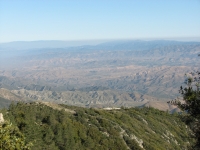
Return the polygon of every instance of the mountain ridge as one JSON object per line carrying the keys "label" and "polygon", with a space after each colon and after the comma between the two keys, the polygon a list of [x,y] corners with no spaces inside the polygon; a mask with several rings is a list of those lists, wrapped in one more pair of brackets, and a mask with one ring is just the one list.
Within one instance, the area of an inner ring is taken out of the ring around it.
{"label": "mountain ridge", "polygon": [[[124,149],[136,149],[140,150],[145,149],[156,149],[165,150],[166,148],[171,149],[186,149],[194,143],[194,141],[190,136],[191,132],[187,126],[181,121],[177,114],[170,114],[166,112],[151,108],[125,108],[108,110],[89,108],[83,108],[74,106],[60,105],[58,110],[58,105],[53,105],[53,103],[33,102],[35,103],[19,103],[10,105],[9,109],[0,110],[3,115],[5,120],[10,120],[13,125],[17,126],[24,135],[27,142],[32,142],[33,146],[31,149],[35,150],[46,149],[100,149],[109,149],[113,150]],[[70,112],[72,110],[77,113]],[[70,110],[70,111],[65,111],[65,109]]]}
{"label": "mountain ridge", "polygon": [[[138,106],[138,102],[142,105],[151,100],[157,100],[165,102],[173,99],[179,96],[178,91],[180,86],[184,84],[185,74],[199,69],[199,61],[198,54],[200,50],[200,42],[153,41],[123,41],[121,42],[117,41],[113,43],[102,44],[101,46],[96,45],[92,46],[82,46],[63,48],[47,49],[49,48],[23,51],[13,53],[2,51],[0,69],[0,88],[5,88],[16,92],[14,94],[22,94],[27,99],[31,98],[24,93],[29,93],[34,100],[39,100],[39,96],[43,100],[61,102],[65,101],[69,104],[75,104],[79,103],[82,106],[94,106],[100,103],[103,107],[114,105],[129,106]],[[104,96],[103,91],[107,94],[111,96]],[[95,94],[99,94],[95,98]],[[133,95],[139,95],[134,97]]]}

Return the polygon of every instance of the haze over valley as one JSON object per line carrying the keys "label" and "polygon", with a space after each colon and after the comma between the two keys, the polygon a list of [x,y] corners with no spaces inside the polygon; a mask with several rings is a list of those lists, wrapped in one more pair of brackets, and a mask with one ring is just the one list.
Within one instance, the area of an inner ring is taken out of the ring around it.
{"label": "haze over valley", "polygon": [[160,150],[173,149],[177,150],[200,149],[200,104],[199,98],[200,70],[200,1],[175,0],[159,1],[155,0],[141,1],[125,0],[109,1],[95,0],[73,1],[67,0],[51,1],[31,0],[27,1],[19,0],[10,1],[6,0],[0,0],[0,137],[0,149],[33,150],[127,150]]}
{"label": "haze over valley", "polygon": [[[129,40],[113,41],[103,42],[95,45],[63,46],[55,48],[48,48],[48,41],[44,41],[47,47],[23,49],[23,45],[27,45],[27,42],[18,42],[22,45],[21,49],[14,48],[11,43],[5,43],[0,45],[1,49],[0,77],[0,83],[1,91],[7,91],[7,94],[0,92],[2,98],[12,100],[13,95],[23,100],[38,101],[47,101],[87,107],[119,107],[123,106],[127,107],[149,105],[165,110],[170,109],[166,102],[179,96],[178,91],[180,86],[183,85],[185,74],[199,69],[199,61],[198,54],[200,51],[200,42],[190,42],[168,41],[161,40],[153,41]],[[34,44],[41,43],[36,41]]]}

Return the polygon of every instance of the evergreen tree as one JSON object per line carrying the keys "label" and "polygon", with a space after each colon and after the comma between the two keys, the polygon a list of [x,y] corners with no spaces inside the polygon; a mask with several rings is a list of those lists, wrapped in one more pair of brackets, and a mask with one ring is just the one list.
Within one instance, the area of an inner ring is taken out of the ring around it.
{"label": "evergreen tree", "polygon": [[182,111],[186,112],[186,114],[184,116],[184,120],[191,128],[194,133],[194,135],[196,139],[196,144],[194,148],[199,150],[200,146],[200,73],[199,71],[195,72],[196,73],[191,72],[189,77],[187,77],[185,81],[186,85],[186,87],[180,87],[180,91],[179,91],[183,98],[183,102],[179,99],[172,101],[173,104],[178,106]]}

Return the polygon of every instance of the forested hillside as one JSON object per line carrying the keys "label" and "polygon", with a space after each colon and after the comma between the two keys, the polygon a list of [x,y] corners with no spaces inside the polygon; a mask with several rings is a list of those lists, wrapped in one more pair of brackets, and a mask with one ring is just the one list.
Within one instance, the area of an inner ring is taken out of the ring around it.
{"label": "forested hillside", "polygon": [[13,125],[17,126],[24,135],[26,139],[26,142],[31,142],[33,145],[32,150],[38,150],[43,149],[54,150],[59,149],[63,150],[100,149],[104,150],[108,149],[110,150],[141,149],[152,150],[181,149],[187,149],[187,146],[193,144],[194,140],[191,138],[189,128],[180,120],[180,116],[177,114],[170,114],[167,112],[161,111],[151,108],[125,108],[108,110],[89,108],[84,108],[72,106],[54,104],[52,103],[43,103],[36,102],[32,103],[23,103],[11,104],[8,109],[3,109],[0,111],[4,114],[4,119],[11,122]]}

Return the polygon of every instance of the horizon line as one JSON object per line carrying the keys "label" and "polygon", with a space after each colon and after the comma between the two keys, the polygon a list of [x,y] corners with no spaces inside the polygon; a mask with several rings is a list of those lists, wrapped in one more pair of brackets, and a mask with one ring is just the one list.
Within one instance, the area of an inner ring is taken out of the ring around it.
{"label": "horizon line", "polygon": [[66,40],[62,39],[58,40],[59,39],[53,39],[49,40],[51,39],[44,40],[46,39],[30,40],[18,40],[8,41],[0,42],[0,44],[8,43],[21,42],[44,42],[48,41],[69,42],[95,42],[106,41],[104,42],[109,41],[120,41],[137,40],[141,40],[145,41],[145,40],[149,41],[158,40],[179,41],[193,41],[200,42],[200,36],[198,37],[163,37],[153,38],[155,37],[149,38],[113,38],[105,39],[107,38],[103,39],[75,39],[69,40],[71,39]]}

